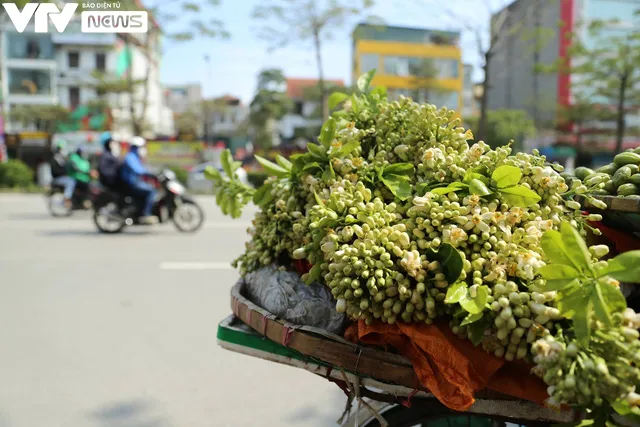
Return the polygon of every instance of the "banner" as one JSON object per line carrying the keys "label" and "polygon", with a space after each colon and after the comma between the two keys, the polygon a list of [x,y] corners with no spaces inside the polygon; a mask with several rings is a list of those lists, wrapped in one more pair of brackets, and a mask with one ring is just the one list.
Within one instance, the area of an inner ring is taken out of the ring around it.
{"label": "banner", "polygon": [[146,161],[151,165],[162,166],[166,165],[173,166],[179,166],[188,167],[202,162],[203,143],[199,142],[177,141],[173,142],[149,141],[146,146],[147,148],[147,157]]}

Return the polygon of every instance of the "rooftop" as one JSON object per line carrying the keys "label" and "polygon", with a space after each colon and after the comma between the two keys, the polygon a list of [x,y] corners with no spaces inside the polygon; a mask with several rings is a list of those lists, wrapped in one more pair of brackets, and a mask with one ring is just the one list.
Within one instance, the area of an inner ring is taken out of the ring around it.
{"label": "rooftop", "polygon": [[[286,92],[288,97],[292,99],[299,99],[303,97],[303,93],[305,88],[316,86],[318,83],[318,79],[306,78],[286,78]],[[345,85],[343,80],[337,79],[325,79],[325,83],[329,83],[337,86],[344,87]]]}
{"label": "rooftop", "polygon": [[456,31],[448,31],[422,28],[379,25],[361,23],[356,26],[353,32],[353,38],[357,40],[393,41],[407,43],[422,44],[458,45],[460,40],[460,32]]}

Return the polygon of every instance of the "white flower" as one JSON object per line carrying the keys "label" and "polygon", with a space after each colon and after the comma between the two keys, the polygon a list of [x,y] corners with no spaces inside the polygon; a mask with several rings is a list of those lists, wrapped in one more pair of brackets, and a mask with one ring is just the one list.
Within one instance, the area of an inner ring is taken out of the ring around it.
{"label": "white flower", "polygon": [[520,223],[520,222],[526,218],[528,214],[526,210],[522,208],[518,207],[512,207],[509,211],[507,215],[506,222],[513,226]]}
{"label": "white flower", "polygon": [[477,229],[481,232],[490,232],[490,226],[488,223],[493,217],[493,212],[480,213],[480,208],[475,208],[468,216],[467,214],[468,222],[463,226],[466,231]]}
{"label": "white flower", "polygon": [[487,269],[491,272],[483,278],[487,281],[494,282],[498,280],[506,280],[507,276],[507,265],[503,262],[495,258],[490,260]]}
{"label": "white flower", "polygon": [[516,272],[517,276],[524,279],[533,280],[535,277],[536,270],[545,264],[540,260],[540,254],[532,251],[520,251],[516,257]]}
{"label": "white flower", "polygon": [[318,179],[316,179],[313,175],[309,174],[304,178],[304,182],[308,185],[312,187],[316,185],[318,183]]}
{"label": "white flower", "polygon": [[467,155],[470,160],[472,161],[476,161],[485,153],[487,145],[483,142],[479,142],[475,144],[474,144],[470,147]]}
{"label": "white flower", "polygon": [[449,243],[456,247],[462,242],[467,240],[468,236],[466,232],[462,229],[454,225],[446,227],[443,231],[443,237],[444,241]]}
{"label": "white flower", "polygon": [[404,256],[401,260],[400,263],[404,268],[411,276],[415,277],[419,274],[425,272],[422,268],[422,260],[419,253],[415,251],[406,251]]}
{"label": "white flower", "polygon": [[472,206],[477,206],[480,204],[481,200],[480,196],[473,194],[468,196],[464,197],[463,201],[463,205]]}
{"label": "white flower", "polygon": [[433,168],[436,166],[437,162],[445,159],[444,153],[439,148],[433,147],[435,148],[430,148],[425,151],[422,158],[423,163],[429,168]]}

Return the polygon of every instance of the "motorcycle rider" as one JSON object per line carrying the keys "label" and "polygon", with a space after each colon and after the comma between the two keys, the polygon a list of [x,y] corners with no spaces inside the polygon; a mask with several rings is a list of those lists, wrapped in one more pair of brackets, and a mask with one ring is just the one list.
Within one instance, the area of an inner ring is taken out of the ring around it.
{"label": "motorcycle rider", "polygon": [[120,152],[120,145],[118,141],[114,140],[110,132],[105,132],[100,136],[100,141],[103,146],[104,150],[99,160],[98,170],[100,183],[105,187],[118,192],[121,188],[121,183],[119,175],[120,162],[119,158]]}
{"label": "motorcycle rider", "polygon": [[65,187],[64,197],[67,204],[70,205],[75,188],[79,185],[87,189],[91,178],[91,166],[89,161],[84,156],[84,151],[82,147],[78,147],[76,151],[70,155],[67,164],[66,164],[69,176],[72,182],[69,186]]}
{"label": "motorcycle rider", "polygon": [[58,141],[55,145],[54,152],[50,162],[50,166],[52,178],[51,186],[59,185],[64,187],[64,195],[65,199],[64,202],[66,206],[70,206],[71,202],[71,198],[67,198],[67,194],[73,194],[73,190],[76,182],[67,174],[66,160],[65,155],[65,148],[66,146],[64,141]]}
{"label": "motorcycle rider", "polygon": [[131,139],[129,150],[120,169],[120,176],[123,182],[128,188],[134,196],[144,200],[144,206],[139,221],[142,224],[152,224],[158,222],[158,217],[151,215],[156,194],[155,188],[142,179],[146,176],[151,175],[143,165],[141,159],[144,155],[145,150],[146,140],[139,136],[135,136]]}

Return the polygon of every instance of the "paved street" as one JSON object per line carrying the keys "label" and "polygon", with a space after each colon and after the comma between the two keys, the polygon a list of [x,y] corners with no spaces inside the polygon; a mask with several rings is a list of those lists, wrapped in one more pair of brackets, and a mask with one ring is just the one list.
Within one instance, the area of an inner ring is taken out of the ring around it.
{"label": "paved street", "polygon": [[170,225],[147,228],[134,227],[119,235],[98,235],[88,212],[75,212],[72,218],[49,218],[42,195],[0,195],[0,427],[90,427],[333,426],[345,406],[343,394],[337,387],[304,371],[228,352],[216,346],[216,324],[230,313],[229,289],[239,275],[227,264],[242,250],[250,215],[236,221],[223,217],[210,196],[198,199],[208,215],[203,229],[196,235],[181,234]]}

